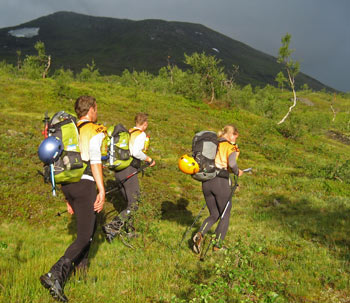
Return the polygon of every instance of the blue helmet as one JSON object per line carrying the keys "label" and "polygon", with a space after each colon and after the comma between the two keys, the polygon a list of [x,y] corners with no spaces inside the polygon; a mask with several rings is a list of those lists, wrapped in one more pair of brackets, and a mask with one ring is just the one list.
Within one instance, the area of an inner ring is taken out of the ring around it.
{"label": "blue helmet", "polygon": [[53,136],[50,136],[42,141],[39,147],[38,152],[39,159],[44,163],[47,164],[51,164],[57,160],[61,154],[63,150],[63,145],[61,141],[57,138]]}

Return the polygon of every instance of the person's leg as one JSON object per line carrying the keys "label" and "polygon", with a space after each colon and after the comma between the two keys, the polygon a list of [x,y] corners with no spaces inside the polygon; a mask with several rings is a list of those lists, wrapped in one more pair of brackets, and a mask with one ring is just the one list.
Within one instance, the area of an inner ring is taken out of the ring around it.
{"label": "person's leg", "polygon": [[[140,190],[138,178],[137,174],[136,174],[123,183],[123,188],[125,193],[127,204],[127,205],[126,209],[122,211],[119,215],[119,216],[123,221],[127,220],[130,216],[131,213],[137,210],[137,203],[140,196]],[[123,170],[122,172],[118,173],[118,178],[116,173],[116,176],[119,180],[120,181],[124,180],[126,177],[137,171],[137,169],[131,166],[130,166]]]}
{"label": "person's leg", "polygon": [[229,180],[225,178],[220,178],[218,185],[220,189],[216,189],[215,193],[216,195],[217,203],[220,215],[220,220],[215,231],[217,241],[219,242],[223,241],[226,235],[229,226],[230,214],[232,206],[231,188],[229,184]]}
{"label": "person's leg", "polygon": [[62,186],[62,189],[67,199],[72,207],[77,218],[77,238],[68,248],[65,253],[52,267],[49,272],[41,276],[40,280],[43,286],[48,289],[53,297],[58,300],[65,302],[69,301],[64,294],[63,289],[71,271],[78,260],[79,262],[87,256],[94,231],[96,216],[93,210],[93,206],[96,196],[96,188],[94,182],[87,180],[82,180],[79,182]]}
{"label": "person's leg", "polygon": [[212,226],[212,225],[216,223],[219,218],[220,213],[217,204],[216,197],[214,194],[214,190],[216,189],[217,185],[216,178],[213,179],[206,182],[203,182],[202,187],[203,192],[206,203],[210,214],[204,221],[200,229],[198,231],[202,233],[203,237],[207,232]]}
{"label": "person's leg", "polygon": [[140,194],[139,183],[137,174],[131,177],[127,180],[124,183],[123,180],[138,170],[131,166],[130,166],[116,173],[115,176],[118,182],[123,182],[122,186],[122,192],[125,199],[127,203],[127,207],[115,217],[113,219],[111,222],[103,226],[102,229],[106,235],[107,241],[110,242],[122,231],[122,228],[125,228],[127,233],[134,232],[134,228],[130,219],[132,213],[137,210],[137,202],[139,198]]}
{"label": "person's leg", "polygon": [[204,235],[209,231],[213,224],[218,220],[219,216],[219,210],[218,210],[215,196],[213,193],[213,188],[215,188],[215,178],[213,179],[202,183],[202,189],[203,193],[210,215],[206,218],[198,231],[193,238],[193,251],[198,254],[199,254],[201,250],[201,246],[203,239]]}
{"label": "person's leg", "polygon": [[[72,207],[74,211],[76,217],[77,229],[77,238],[67,249],[64,256],[72,260],[76,266],[85,256],[86,256],[89,250],[94,232],[95,232],[96,214],[94,210],[94,203],[97,194],[96,189],[95,183],[89,180],[81,180],[79,183],[66,185],[70,187],[69,192],[71,197],[73,197]],[[66,191],[63,189],[64,193]]]}

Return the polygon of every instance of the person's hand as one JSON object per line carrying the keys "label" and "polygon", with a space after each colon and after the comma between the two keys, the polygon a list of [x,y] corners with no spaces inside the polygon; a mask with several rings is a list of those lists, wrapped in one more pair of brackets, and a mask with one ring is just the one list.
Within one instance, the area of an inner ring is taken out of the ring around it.
{"label": "person's hand", "polygon": [[244,171],[239,169],[238,177],[239,175],[239,177],[243,175],[244,173]]}
{"label": "person's hand", "polygon": [[67,202],[66,201],[67,208],[67,212],[72,215],[74,214],[74,211],[70,204]]}
{"label": "person's hand", "polygon": [[98,194],[94,203],[94,211],[96,211],[98,213],[102,211],[104,205],[105,199],[105,193],[104,191],[100,191]]}
{"label": "person's hand", "polygon": [[150,167],[156,166],[155,165],[155,160],[154,160],[151,158],[147,156],[146,162],[147,162]]}

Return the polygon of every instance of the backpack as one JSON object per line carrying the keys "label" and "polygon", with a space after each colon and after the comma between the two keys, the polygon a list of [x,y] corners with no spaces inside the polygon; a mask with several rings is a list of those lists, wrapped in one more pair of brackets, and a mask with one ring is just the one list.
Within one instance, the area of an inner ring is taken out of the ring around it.
{"label": "backpack", "polygon": [[[54,162],[54,179],[56,184],[72,183],[80,181],[82,175],[87,165],[83,161],[81,157],[79,145],[79,132],[76,123],[76,117],[63,111],[60,111],[55,114],[49,122],[48,129],[48,136],[54,136],[60,139],[63,144],[63,151],[58,160]],[[79,128],[84,125],[91,122],[85,122],[80,125]],[[45,168],[44,167],[45,175],[49,169]]]}
{"label": "backpack", "polygon": [[217,170],[215,166],[215,159],[218,147],[218,138],[216,133],[211,131],[202,131],[197,133],[196,133],[192,141],[192,155],[195,160],[199,166],[199,172],[192,175],[193,179],[203,182],[212,179],[217,175]]}
{"label": "backpack", "polygon": [[130,134],[128,131],[121,123],[116,126],[112,126],[108,128],[107,132],[108,136],[107,141],[109,158],[106,165],[109,169],[115,171],[119,171],[129,166],[134,158],[130,155],[129,146]]}

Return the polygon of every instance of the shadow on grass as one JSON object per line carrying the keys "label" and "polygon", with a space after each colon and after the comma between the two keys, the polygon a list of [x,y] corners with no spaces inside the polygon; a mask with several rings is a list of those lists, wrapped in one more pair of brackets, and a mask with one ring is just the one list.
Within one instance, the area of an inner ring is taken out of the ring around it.
{"label": "shadow on grass", "polygon": [[[164,220],[173,221],[187,227],[183,232],[179,238],[179,243],[184,244],[182,243],[187,243],[188,248],[192,249],[193,243],[192,239],[195,234],[198,230],[200,226],[201,222],[201,217],[205,211],[201,211],[200,217],[198,212],[195,216],[187,208],[189,204],[189,201],[183,198],[181,198],[176,201],[176,204],[170,201],[163,201],[161,205],[161,219]],[[192,227],[190,231],[190,226]]]}
{"label": "shadow on grass", "polygon": [[194,215],[193,217],[192,212],[187,209],[188,205],[189,205],[189,201],[183,198],[181,198],[176,201],[176,204],[170,201],[163,201],[161,205],[161,219],[164,220],[173,221],[178,223],[182,225],[188,225],[188,226],[192,224],[194,220]]}
{"label": "shadow on grass", "polygon": [[276,219],[283,222],[291,231],[298,234],[299,236],[308,241],[316,242],[332,250],[336,250],[337,247],[341,249],[340,257],[345,260],[350,261],[350,239],[348,235],[350,234],[350,207],[342,201],[336,201],[332,204],[328,203],[328,207],[315,207],[308,199],[304,199],[293,201],[282,195],[270,195],[264,199],[262,208],[260,208],[260,213],[263,213],[260,220],[266,220],[270,218]]}

